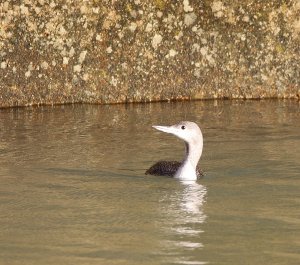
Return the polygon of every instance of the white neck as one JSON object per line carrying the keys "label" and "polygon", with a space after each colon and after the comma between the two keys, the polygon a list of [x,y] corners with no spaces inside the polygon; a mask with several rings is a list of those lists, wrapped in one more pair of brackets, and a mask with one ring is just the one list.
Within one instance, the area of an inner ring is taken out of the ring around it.
{"label": "white neck", "polygon": [[203,140],[199,138],[199,141],[192,143],[185,143],[186,145],[186,152],[185,157],[180,168],[178,170],[175,175],[175,179],[176,178],[184,180],[196,180],[197,178],[196,169],[197,165],[202,153],[203,145]]}

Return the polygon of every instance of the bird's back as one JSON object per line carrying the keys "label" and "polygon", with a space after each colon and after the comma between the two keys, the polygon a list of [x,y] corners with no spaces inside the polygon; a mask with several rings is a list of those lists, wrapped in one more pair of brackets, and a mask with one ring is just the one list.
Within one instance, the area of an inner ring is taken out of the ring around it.
{"label": "bird's back", "polygon": [[162,176],[168,176],[173,177],[181,165],[181,163],[176,161],[158,161],[158,162],[151,166],[145,173],[146,174]]}
{"label": "bird's back", "polygon": [[[177,171],[183,163],[176,161],[159,161],[152,166],[144,173],[147,174],[159,176],[165,176],[174,177]],[[199,178],[203,176],[203,173],[201,169],[197,166],[196,171],[197,177]]]}

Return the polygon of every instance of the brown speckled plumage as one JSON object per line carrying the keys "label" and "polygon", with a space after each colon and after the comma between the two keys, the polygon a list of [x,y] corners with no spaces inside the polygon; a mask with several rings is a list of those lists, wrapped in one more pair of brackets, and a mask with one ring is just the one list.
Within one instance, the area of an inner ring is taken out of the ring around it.
{"label": "brown speckled plumage", "polygon": [[[158,162],[151,166],[145,173],[147,176],[148,174],[150,175],[165,176],[174,177],[175,174],[179,168],[182,164],[181,162],[175,161],[158,161]],[[203,171],[201,170],[199,166],[197,166],[196,171],[197,177],[200,178],[204,176]]]}

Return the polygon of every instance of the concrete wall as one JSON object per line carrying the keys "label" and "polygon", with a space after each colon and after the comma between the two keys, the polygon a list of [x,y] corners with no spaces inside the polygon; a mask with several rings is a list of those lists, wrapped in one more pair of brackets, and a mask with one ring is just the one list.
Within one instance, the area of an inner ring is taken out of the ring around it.
{"label": "concrete wall", "polygon": [[132,102],[177,99],[194,99],[224,97],[233,98],[257,98],[274,97],[299,98],[300,92],[300,0],[281,1],[277,0],[183,0],[179,1],[171,0],[122,0],[1,0],[0,5],[0,106],[6,106],[76,102],[103,103]]}

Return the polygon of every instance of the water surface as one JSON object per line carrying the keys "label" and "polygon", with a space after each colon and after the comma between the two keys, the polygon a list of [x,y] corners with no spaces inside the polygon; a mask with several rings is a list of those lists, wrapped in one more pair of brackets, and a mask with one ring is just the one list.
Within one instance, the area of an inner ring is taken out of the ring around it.
{"label": "water surface", "polygon": [[[92,105],[73,105],[51,107],[0,109],[0,264],[125,264],[271,264],[286,265],[300,264],[300,104],[296,101],[213,101],[102,106]],[[201,126],[204,136],[204,148],[201,164],[206,174],[205,178],[194,183],[182,183],[173,179],[161,177],[145,176],[144,171],[159,159],[181,159],[184,151],[183,143],[172,136],[153,130],[150,125],[167,125],[181,120],[193,120]]]}

